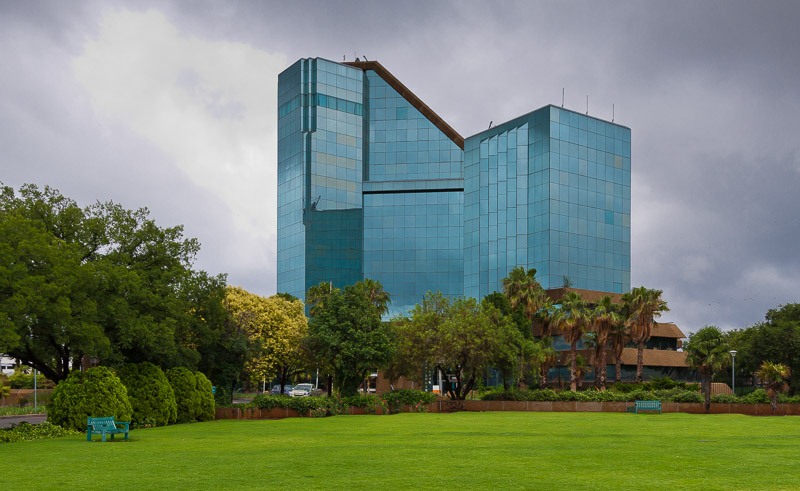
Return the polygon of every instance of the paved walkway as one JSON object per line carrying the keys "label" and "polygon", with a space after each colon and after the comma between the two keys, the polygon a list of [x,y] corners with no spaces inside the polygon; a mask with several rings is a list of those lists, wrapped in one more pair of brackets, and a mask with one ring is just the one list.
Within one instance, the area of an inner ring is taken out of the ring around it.
{"label": "paved walkway", "polygon": [[44,422],[46,420],[47,416],[43,414],[37,414],[35,415],[7,416],[0,416],[0,428],[8,428],[19,423],[24,421],[32,424],[36,424]]}

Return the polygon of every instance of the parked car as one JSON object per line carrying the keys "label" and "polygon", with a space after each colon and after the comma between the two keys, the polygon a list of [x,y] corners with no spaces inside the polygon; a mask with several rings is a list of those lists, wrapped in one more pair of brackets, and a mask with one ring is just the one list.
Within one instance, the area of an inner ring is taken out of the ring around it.
{"label": "parked car", "polygon": [[[279,385],[274,385],[270,391],[271,395],[278,395],[281,393],[280,390],[280,385],[278,384]],[[283,395],[290,395],[291,392],[294,386],[286,384],[284,387]]]}
{"label": "parked car", "polygon": [[290,396],[295,397],[306,397],[310,395],[314,390],[313,384],[309,383],[302,383],[294,386],[290,393]]}

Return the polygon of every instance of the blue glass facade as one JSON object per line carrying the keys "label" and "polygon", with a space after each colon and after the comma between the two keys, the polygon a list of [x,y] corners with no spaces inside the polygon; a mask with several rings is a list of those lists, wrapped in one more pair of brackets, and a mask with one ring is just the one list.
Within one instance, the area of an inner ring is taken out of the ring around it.
{"label": "blue glass facade", "polygon": [[278,290],[304,298],[308,288],[325,280],[341,287],[367,277],[380,281],[392,297],[391,314],[407,312],[428,291],[441,291],[448,296],[482,296],[501,289],[501,281],[516,264],[535,268],[544,287],[560,287],[567,277],[575,288],[616,292],[628,291],[630,282],[630,129],[550,105],[464,140],[377,62],[342,64],[320,59],[302,59],[279,75],[278,210]]}
{"label": "blue glass facade", "polygon": [[548,106],[468,138],[465,143],[465,294],[480,298],[501,288],[501,281],[516,264],[537,269],[537,277],[545,289],[562,287],[567,279],[573,288],[619,293],[630,290],[630,234],[631,184],[630,129],[558,107]]}

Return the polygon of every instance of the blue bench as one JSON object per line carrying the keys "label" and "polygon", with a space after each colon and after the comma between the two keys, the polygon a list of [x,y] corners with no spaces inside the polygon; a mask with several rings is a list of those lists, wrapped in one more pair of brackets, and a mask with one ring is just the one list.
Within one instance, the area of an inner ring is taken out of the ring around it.
{"label": "blue bench", "polygon": [[634,411],[636,414],[648,411],[653,412],[657,411],[660,415],[662,411],[661,401],[655,400],[635,400]]}
{"label": "blue bench", "polygon": [[124,440],[128,439],[129,428],[130,422],[115,422],[113,417],[87,417],[87,441],[92,441],[92,435],[100,434],[104,443],[106,440],[106,436],[110,434],[112,441],[116,434],[124,434]]}

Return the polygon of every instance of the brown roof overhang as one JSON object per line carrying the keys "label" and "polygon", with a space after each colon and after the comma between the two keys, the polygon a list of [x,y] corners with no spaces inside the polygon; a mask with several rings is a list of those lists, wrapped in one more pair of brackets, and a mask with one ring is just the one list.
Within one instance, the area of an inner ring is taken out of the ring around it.
{"label": "brown roof overhang", "polygon": [[343,62],[343,64],[365,70],[372,70],[384,80],[396,91],[431,122],[460,148],[463,150],[464,146],[464,138],[409,89],[377,61],[357,61],[353,62]]}

